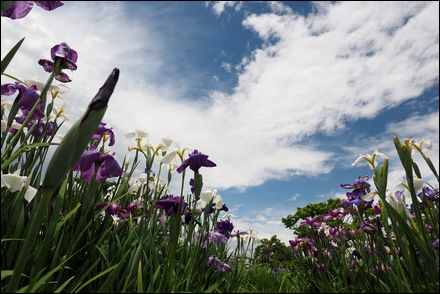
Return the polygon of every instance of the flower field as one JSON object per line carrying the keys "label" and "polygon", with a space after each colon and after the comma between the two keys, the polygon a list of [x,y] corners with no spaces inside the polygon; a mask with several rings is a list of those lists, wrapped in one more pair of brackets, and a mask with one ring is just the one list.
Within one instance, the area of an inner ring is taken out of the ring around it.
{"label": "flower field", "polygon": [[[110,127],[105,115],[109,101],[124,72],[116,68],[102,79],[102,86],[81,110],[83,114],[63,135],[60,130],[67,119],[64,97],[69,95],[69,84],[82,69],[76,64],[82,56],[65,42],[54,44],[46,56],[36,56],[34,64],[47,74],[47,82],[40,82],[10,75],[14,59],[25,41],[24,37],[1,59],[1,75],[10,82],[1,85],[1,292],[93,292],[117,293],[134,292],[294,293],[299,292],[402,292],[439,293],[439,212],[438,169],[426,154],[432,143],[426,140],[392,138],[400,162],[392,162],[405,172],[406,181],[394,188],[388,183],[390,158],[378,151],[359,157],[354,163],[366,162],[371,168],[371,174],[339,186],[347,191],[346,196],[282,221],[294,231],[288,247],[275,239],[260,242],[252,230],[235,226],[227,204],[216,190],[206,190],[203,173],[220,165],[216,158],[208,156],[209,150],[190,149],[169,138],[154,143],[148,142],[146,132],[136,129],[126,135],[132,142],[122,162],[118,161],[113,150],[118,143],[119,135]],[[32,9],[45,9],[50,18],[50,11],[64,8],[60,1],[2,1],[2,16],[14,19],[24,18]],[[416,154],[421,156],[431,174],[422,176],[419,165],[413,160]],[[177,189],[170,182],[177,179],[181,188]]]}

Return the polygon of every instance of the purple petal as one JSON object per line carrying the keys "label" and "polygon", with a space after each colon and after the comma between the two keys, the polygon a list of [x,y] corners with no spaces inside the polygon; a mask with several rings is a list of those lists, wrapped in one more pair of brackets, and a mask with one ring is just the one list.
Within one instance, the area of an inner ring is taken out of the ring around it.
{"label": "purple petal", "polygon": [[33,1],[15,1],[12,7],[2,12],[1,15],[12,19],[19,19],[25,17],[32,9],[33,5]]}
{"label": "purple petal", "polygon": [[59,81],[64,83],[71,82],[71,80],[68,75],[62,72],[59,73],[59,74],[55,76],[55,79]]}
{"label": "purple petal", "polygon": [[[36,86],[34,85],[30,86],[32,87],[27,87],[23,85],[19,85],[17,86],[18,88],[20,93],[20,97],[18,103],[19,108],[23,111],[25,110],[30,111],[33,107],[39,97],[39,95],[36,91]],[[42,100],[40,101],[44,103]],[[43,107],[43,105],[40,106]],[[44,112],[43,115],[44,117]]]}
{"label": "purple petal", "polygon": [[351,184],[341,184],[341,186],[340,184],[341,188],[348,189],[352,189],[355,187]]}
{"label": "purple petal", "polygon": [[53,70],[53,65],[54,65],[52,61],[45,59],[40,59],[38,62],[39,65],[43,66],[44,70],[47,72],[51,73]]}
{"label": "purple petal", "polygon": [[101,160],[101,164],[97,173],[97,178],[100,182],[108,178],[117,177],[118,177],[122,174],[122,170],[118,163],[111,154],[107,154],[103,156],[102,156],[100,162]]}
{"label": "purple petal", "polygon": [[95,163],[93,162],[89,168],[90,169],[85,170],[81,170],[81,178],[86,181],[89,182],[90,182],[94,174],[95,170]]}
{"label": "purple petal", "polygon": [[54,10],[55,9],[64,5],[64,3],[60,1],[34,1],[36,5],[48,11]]}
{"label": "purple petal", "polygon": [[90,169],[91,165],[100,159],[100,152],[94,149],[89,149],[84,151],[79,160],[74,166],[74,170],[79,170],[83,172]]}
{"label": "purple petal", "polygon": [[[51,48],[51,57],[54,62],[56,58],[56,57],[60,57],[68,61],[74,65],[77,61],[78,57],[78,56],[77,52],[69,47],[67,43],[64,42]],[[75,64],[75,69],[76,69],[76,65]]]}
{"label": "purple petal", "polygon": [[18,84],[9,83],[1,85],[1,95],[5,95],[7,96],[12,95],[19,89]]}
{"label": "purple petal", "polygon": [[179,173],[183,172],[183,170],[185,170],[190,164],[189,158],[185,160],[181,165],[181,166],[178,167],[176,171]]}

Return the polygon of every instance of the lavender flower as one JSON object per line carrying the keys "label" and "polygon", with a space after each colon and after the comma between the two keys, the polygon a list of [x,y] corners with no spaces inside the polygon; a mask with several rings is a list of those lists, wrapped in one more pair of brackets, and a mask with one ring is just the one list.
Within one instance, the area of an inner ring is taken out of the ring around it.
{"label": "lavender flower", "polygon": [[216,164],[208,159],[209,156],[201,153],[196,150],[194,150],[189,156],[182,164],[182,165],[177,168],[177,172],[180,173],[188,167],[195,172],[199,172],[198,171],[202,166],[207,167],[214,167],[217,165]]}
{"label": "lavender flower", "polygon": [[[76,70],[77,68],[76,61],[77,63],[78,56],[77,52],[69,47],[66,43],[62,43],[54,46],[51,50],[51,57],[52,61],[45,59],[39,59],[38,64],[42,65],[45,71],[51,73],[55,70],[57,71],[55,78],[59,81],[65,83],[71,81],[67,74],[63,73],[61,70],[65,69]],[[54,64],[57,59],[61,59],[60,67],[58,69],[54,69]]]}
{"label": "lavender flower", "polygon": [[19,19],[24,17],[32,10],[34,2],[38,6],[48,11],[54,10],[55,9],[63,5],[65,5],[60,1],[14,1],[14,2],[11,7],[2,11],[1,16],[7,17],[13,19]]}

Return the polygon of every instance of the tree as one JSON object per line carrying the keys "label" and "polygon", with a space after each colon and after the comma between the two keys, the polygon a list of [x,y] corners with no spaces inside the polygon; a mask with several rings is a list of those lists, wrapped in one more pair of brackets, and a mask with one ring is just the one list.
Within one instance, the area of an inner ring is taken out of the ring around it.
{"label": "tree", "polygon": [[290,247],[285,245],[282,241],[278,239],[276,235],[274,235],[269,239],[262,239],[259,245],[255,248],[255,260],[260,263],[270,264],[273,267],[280,266],[282,263],[291,261],[293,256]]}

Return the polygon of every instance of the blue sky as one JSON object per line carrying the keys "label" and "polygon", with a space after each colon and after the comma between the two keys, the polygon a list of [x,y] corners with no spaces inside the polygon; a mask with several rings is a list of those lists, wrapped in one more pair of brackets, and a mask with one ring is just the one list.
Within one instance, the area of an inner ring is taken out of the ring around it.
{"label": "blue sky", "polygon": [[131,142],[122,136],[136,127],[150,134],[152,144],[157,144],[162,137],[169,136],[186,146],[200,150],[209,155],[219,167],[203,171],[207,188],[216,188],[231,208],[235,224],[243,230],[252,225],[264,238],[276,233],[285,242],[292,234],[283,228],[280,219],[306,203],[344,196],[338,184],[351,182],[359,175],[371,175],[368,166],[352,167],[351,163],[361,154],[372,153],[377,147],[391,158],[391,180],[397,183],[402,175],[392,145],[392,135],[433,140],[432,158],[438,167],[438,120],[439,23],[438,3],[347,3],[318,4],[307,2],[262,2],[247,3],[229,1],[220,2],[91,2],[67,3],[61,8],[49,13],[35,8],[25,19],[14,21],[2,18],[2,56],[24,35],[27,39],[12,66],[14,75],[30,79],[45,80],[45,75],[32,60],[47,57],[50,47],[64,41],[79,52],[78,71],[72,73],[71,92],[65,94],[68,105],[68,114],[75,120],[113,66],[121,68],[121,78],[106,115],[106,121],[114,127],[119,140],[114,150],[121,159]]}

